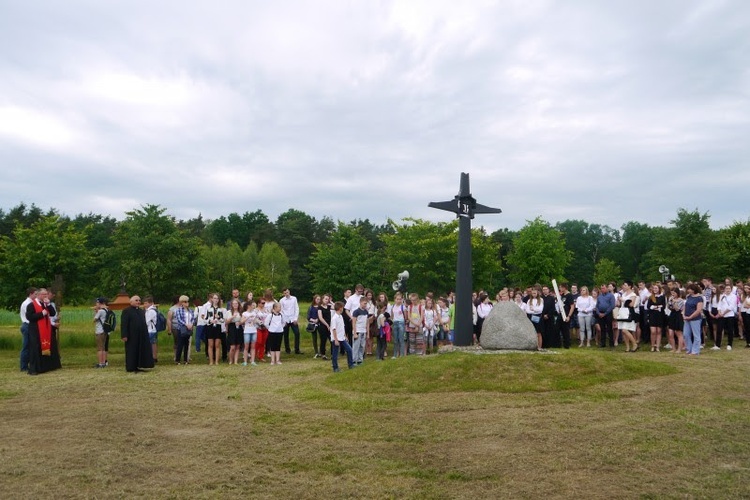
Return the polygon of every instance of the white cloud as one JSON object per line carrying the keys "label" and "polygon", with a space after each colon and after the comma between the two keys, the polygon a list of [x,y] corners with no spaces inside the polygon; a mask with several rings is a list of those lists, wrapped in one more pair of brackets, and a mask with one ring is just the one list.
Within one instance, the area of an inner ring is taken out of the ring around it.
{"label": "white cloud", "polygon": [[[539,214],[552,222],[573,216],[618,227],[628,219],[666,225],[681,205],[711,211],[715,225],[726,225],[745,211],[739,182],[721,183],[721,179],[738,179],[748,168],[750,124],[750,72],[747,63],[750,4],[741,1],[660,3],[638,1],[629,3],[489,1],[466,3],[443,1],[375,2],[223,1],[216,4],[166,2],[117,4],[79,0],[71,4],[8,2],[0,9],[0,39],[6,56],[0,66],[0,155],[7,181],[0,189],[5,208],[22,201],[72,212],[107,211],[117,217],[141,204],[159,202],[178,217],[212,217],[261,208],[271,219],[291,207],[336,219],[368,218],[376,222],[408,215],[446,221],[446,214],[427,208],[427,202],[451,198],[457,191],[460,171],[469,171],[478,201],[503,208],[504,214],[476,221],[489,227],[519,227]],[[31,186],[24,177],[31,168],[57,175],[54,188]],[[99,182],[118,186],[109,202],[89,196]],[[37,14],[42,8],[54,22]]]}

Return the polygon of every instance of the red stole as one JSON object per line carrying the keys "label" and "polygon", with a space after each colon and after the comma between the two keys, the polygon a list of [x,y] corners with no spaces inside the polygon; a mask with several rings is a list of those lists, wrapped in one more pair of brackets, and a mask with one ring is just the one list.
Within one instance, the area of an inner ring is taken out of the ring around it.
{"label": "red stole", "polygon": [[[51,350],[52,330],[49,315],[44,315],[37,323],[39,333],[41,349],[41,353],[43,356],[47,356],[51,355]],[[44,310],[43,306],[38,303],[38,301],[34,300],[32,302],[36,313],[40,313]]]}

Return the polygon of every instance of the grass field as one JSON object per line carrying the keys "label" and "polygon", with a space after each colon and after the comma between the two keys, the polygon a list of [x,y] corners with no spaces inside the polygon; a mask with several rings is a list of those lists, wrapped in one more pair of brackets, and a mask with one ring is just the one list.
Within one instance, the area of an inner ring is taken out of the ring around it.
{"label": "grass field", "polygon": [[[56,497],[61,498],[123,497],[210,498],[239,495],[256,498],[750,498],[750,350],[708,352],[694,360],[664,352],[627,354],[596,349],[567,351],[556,354],[516,354],[485,356],[457,353],[375,362],[368,358],[360,368],[333,375],[329,362],[311,359],[309,335],[304,340],[308,356],[282,356],[282,366],[206,366],[200,353],[188,367],[161,363],[151,373],[127,374],[123,367],[122,344],[113,338],[109,369],[95,370],[93,341],[63,341],[63,369],[33,378],[18,372],[18,352],[13,348],[18,327],[4,326],[0,328],[0,411],[6,435],[0,444],[0,498]],[[93,337],[83,324],[62,335]],[[162,361],[172,339],[161,336]]]}

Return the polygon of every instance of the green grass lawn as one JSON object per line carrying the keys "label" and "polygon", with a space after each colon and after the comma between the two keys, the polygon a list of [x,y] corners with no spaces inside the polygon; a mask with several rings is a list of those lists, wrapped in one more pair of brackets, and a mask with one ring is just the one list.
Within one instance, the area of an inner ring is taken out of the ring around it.
{"label": "green grass lawn", "polygon": [[[71,498],[114,497],[168,498],[236,496],[264,498],[750,498],[750,390],[750,350],[708,352],[694,360],[667,352],[630,354],[593,349],[573,349],[555,354],[512,354],[489,356],[455,353],[377,362],[369,358],[357,369],[333,375],[330,362],[312,359],[309,334],[303,334],[304,356],[282,355],[282,366],[207,366],[203,354],[194,354],[193,365],[177,366],[162,362],[150,373],[126,374],[121,343],[113,337],[109,368],[96,370],[93,334],[86,323],[71,324],[62,330],[63,370],[32,377],[18,373],[17,326],[0,326],[0,366],[0,413],[7,436],[0,444],[0,498],[47,497]],[[161,360],[165,360],[172,340],[161,334]]]}

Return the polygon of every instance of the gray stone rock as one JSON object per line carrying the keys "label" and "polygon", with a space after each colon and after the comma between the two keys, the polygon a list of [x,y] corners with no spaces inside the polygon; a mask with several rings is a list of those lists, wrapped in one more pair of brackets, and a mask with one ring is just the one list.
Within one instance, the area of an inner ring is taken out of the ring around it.
{"label": "gray stone rock", "polygon": [[523,311],[514,302],[498,302],[483,323],[480,344],[483,349],[520,350],[537,350],[537,335],[531,322]]}

